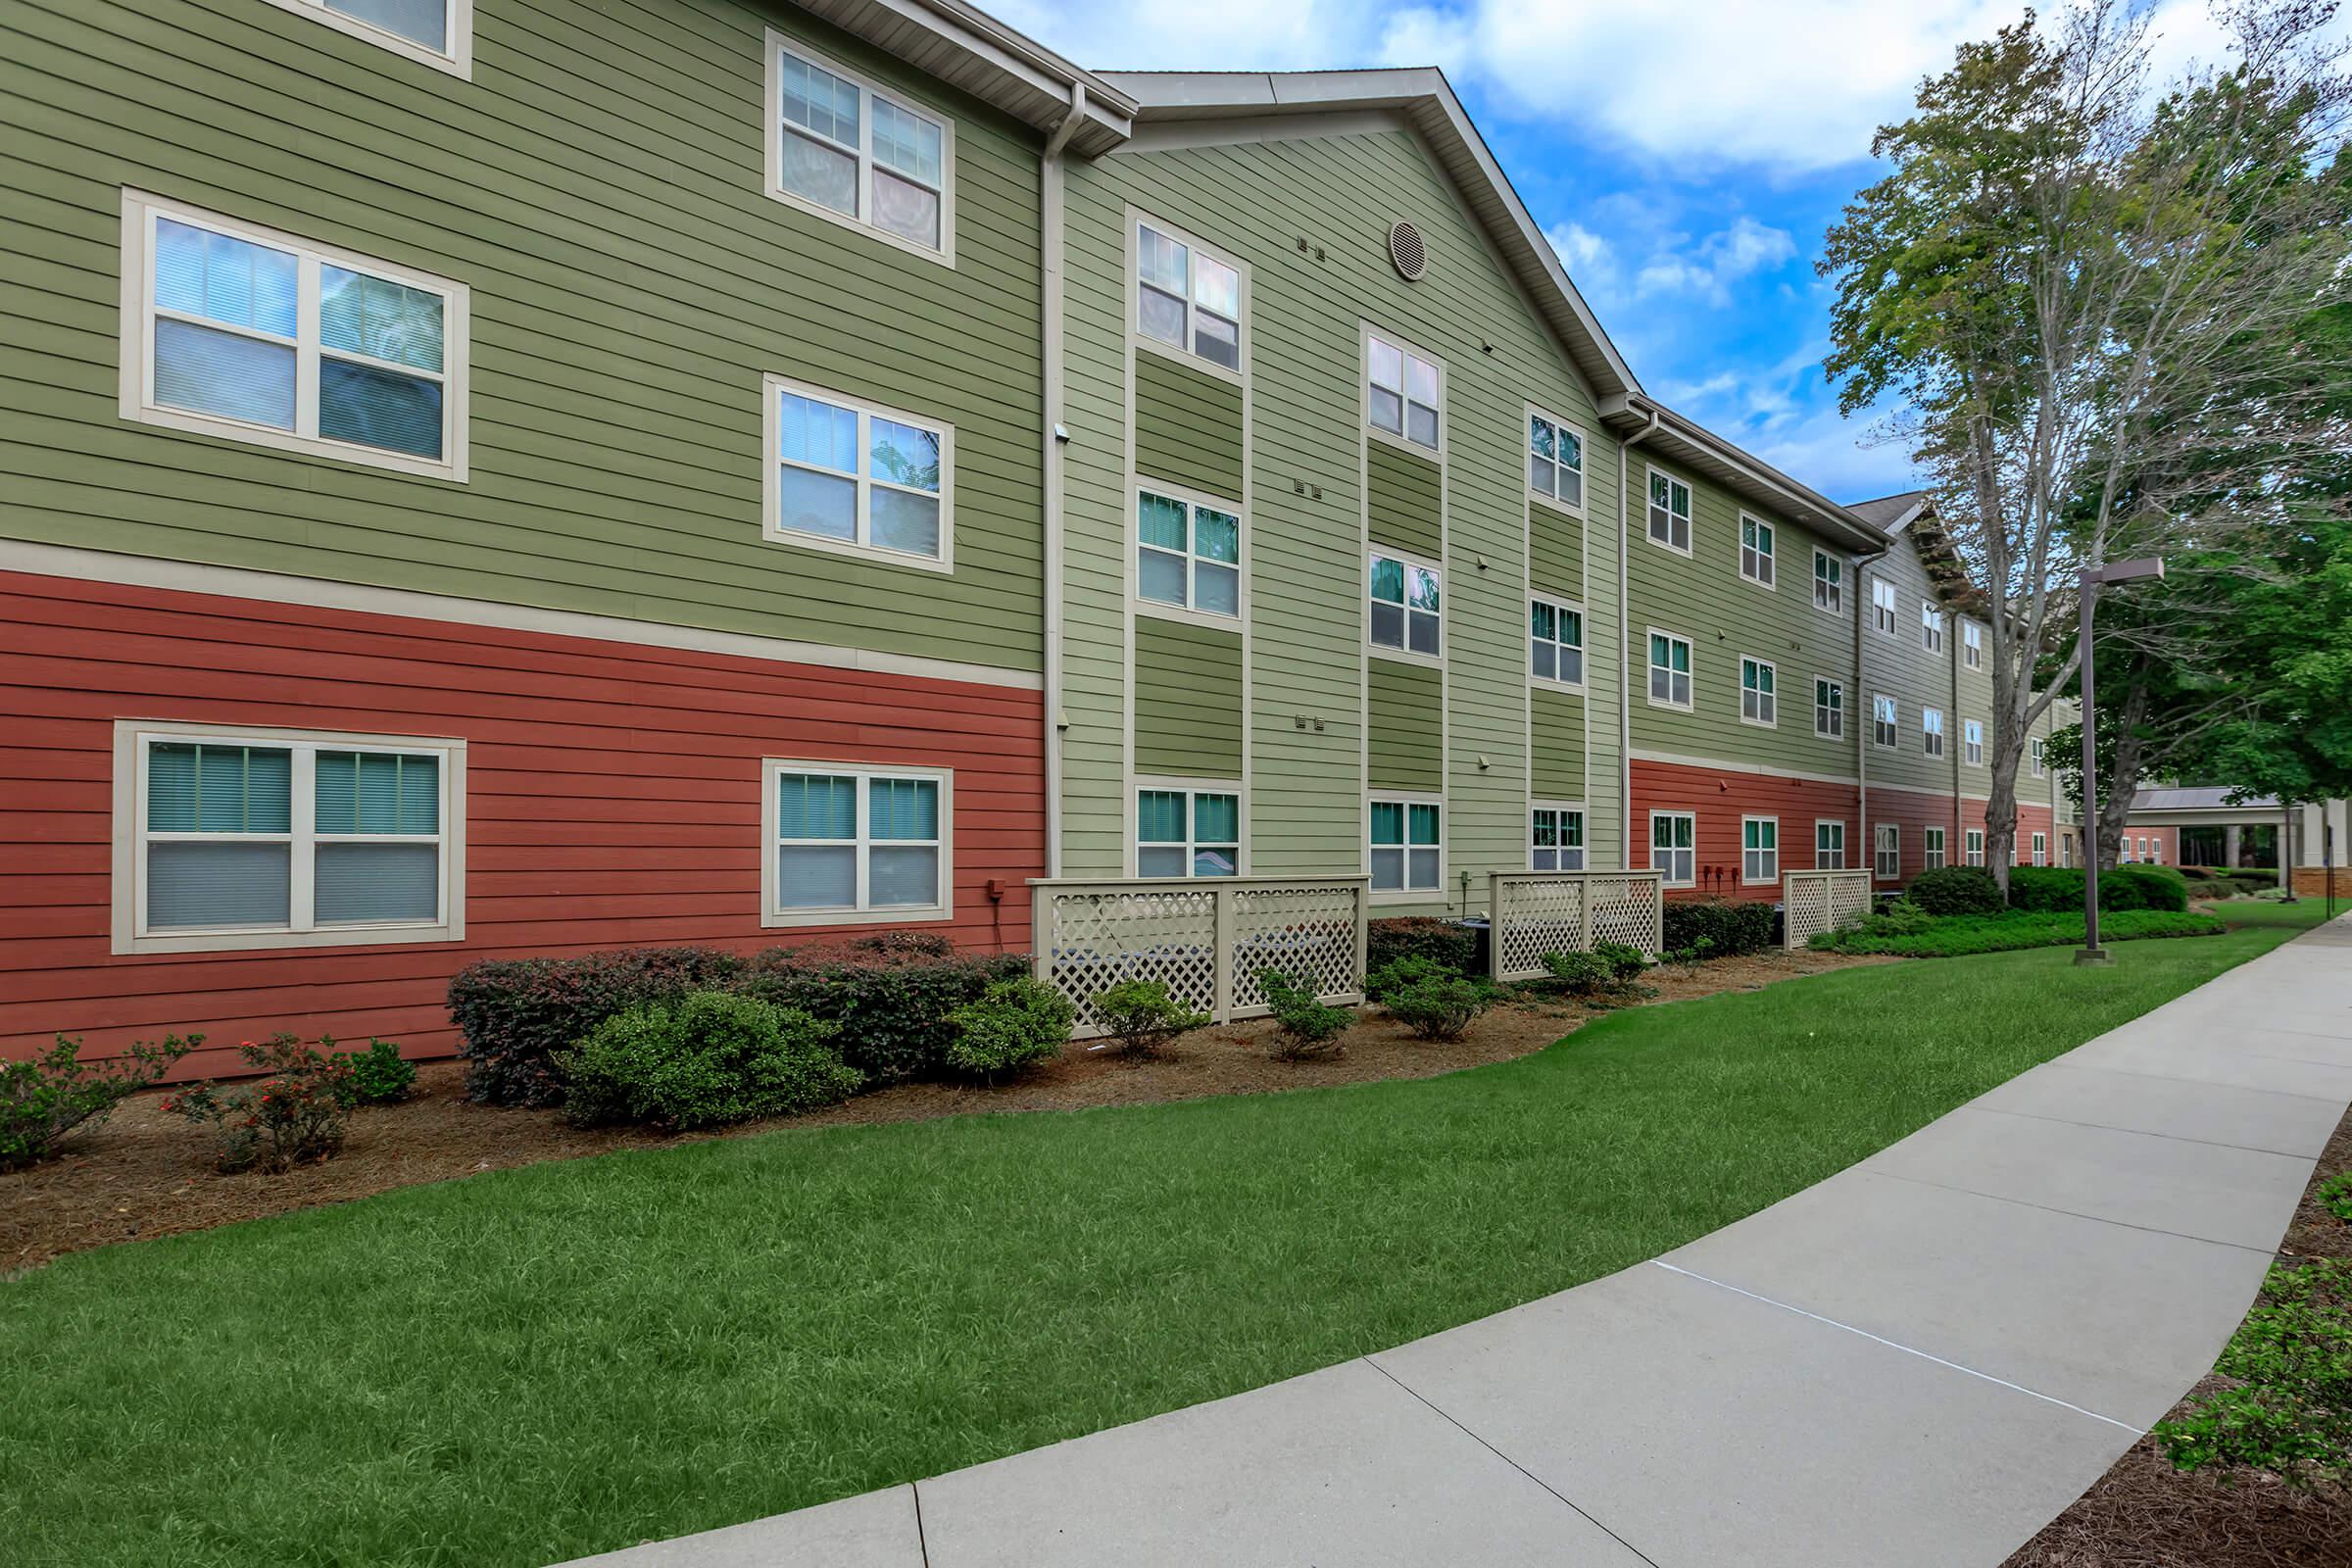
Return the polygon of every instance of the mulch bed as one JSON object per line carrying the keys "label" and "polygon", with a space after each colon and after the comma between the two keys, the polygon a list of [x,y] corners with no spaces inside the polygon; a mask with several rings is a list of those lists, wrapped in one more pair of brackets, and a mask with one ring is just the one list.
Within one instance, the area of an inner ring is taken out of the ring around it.
{"label": "mulch bed", "polygon": [[[2261,1472],[2178,1472],[2151,1438],[2142,1438],[2088,1492],[2008,1559],[2001,1568],[2344,1568],[2352,1563],[2352,1489],[2335,1484],[2301,1493]],[[2324,1152],[2277,1256],[2288,1264],[2312,1257],[2352,1258],[2352,1225],[2322,1208],[2315,1194],[2322,1182],[2352,1167],[2352,1114],[2346,1116]],[[2221,1385],[2209,1376],[2167,1415],[2178,1419],[2197,1396]]]}
{"label": "mulch bed", "polygon": [[[416,1096],[402,1105],[356,1110],[344,1152],[334,1159],[280,1175],[220,1175],[208,1163],[208,1140],[186,1122],[160,1111],[161,1091],[134,1096],[104,1126],[70,1143],[64,1158],[0,1179],[0,1276],[37,1266],[64,1252],[219,1226],[501,1168],[691,1141],[637,1129],[575,1129],[559,1111],[487,1108],[465,1101],[460,1062],[420,1063]],[[1342,1037],[1345,1053],[1297,1062],[1272,1057],[1267,1021],[1212,1028],[1185,1038],[1160,1059],[1133,1061],[1074,1045],[1059,1058],[997,1088],[920,1082],[881,1090],[816,1113],[692,1137],[733,1137],[789,1127],[913,1121],[969,1113],[1065,1110],[1431,1076],[1533,1054],[1605,1010],[1564,1001],[1517,1002],[1493,1009],[1457,1044],[1421,1042],[1374,1008]],[[1650,971],[1651,1004],[1762,986],[1791,976],[1893,959],[1778,951],[1689,967],[1666,966]]]}

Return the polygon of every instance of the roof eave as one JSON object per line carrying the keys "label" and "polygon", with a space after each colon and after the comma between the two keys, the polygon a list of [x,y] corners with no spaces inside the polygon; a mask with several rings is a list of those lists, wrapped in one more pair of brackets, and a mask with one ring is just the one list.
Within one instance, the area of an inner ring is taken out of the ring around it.
{"label": "roof eave", "polygon": [[1766,464],[1699,424],[1649,398],[1638,394],[1602,399],[1598,408],[1603,421],[1622,436],[1643,431],[1644,444],[1757,504],[1802,523],[1864,556],[1882,553],[1889,546],[1886,533],[1858,514]]}

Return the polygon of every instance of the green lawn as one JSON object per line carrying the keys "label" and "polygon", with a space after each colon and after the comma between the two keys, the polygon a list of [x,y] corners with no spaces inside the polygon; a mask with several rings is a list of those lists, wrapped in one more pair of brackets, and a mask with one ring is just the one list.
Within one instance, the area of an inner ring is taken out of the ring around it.
{"label": "green lawn", "polygon": [[1835,1172],[1988,1087],[2284,940],[2275,928],[2122,948],[2112,970],[2078,970],[2063,949],[1843,971],[1746,994],[1615,1014],[1535,1057],[1439,1079],[1156,1107],[794,1132],[527,1168],[213,1232],[75,1255],[0,1288],[0,1554],[12,1564],[192,1565],[271,1563],[527,1565],[741,1520],[952,1468],[1275,1380],[1491,1312],[1650,1257]]}
{"label": "green lawn", "polygon": [[[2311,928],[2326,921],[2328,903],[2322,898],[2303,898],[2291,905],[2280,901],[2233,900],[2219,902],[2210,906],[2213,912],[2233,928],[2258,928],[2284,929],[2291,933]],[[2344,877],[2334,908],[2339,915],[2352,910],[2352,877]]]}

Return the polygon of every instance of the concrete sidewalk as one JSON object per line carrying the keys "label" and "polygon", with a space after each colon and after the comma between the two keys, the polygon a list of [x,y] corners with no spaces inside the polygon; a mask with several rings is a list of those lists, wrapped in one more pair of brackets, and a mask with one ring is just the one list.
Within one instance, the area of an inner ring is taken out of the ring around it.
{"label": "concrete sidewalk", "polygon": [[2320,1152],[2352,1097],[2352,916],[2283,947],[1969,1103],[1849,1170],[1662,1258],[1428,1339],[1270,1387],[882,1493],[589,1560],[606,1568],[1142,1568],[1146,1565],[1591,1565],[1991,1568],[2080,1494],[2205,1371],[2249,1303]]}

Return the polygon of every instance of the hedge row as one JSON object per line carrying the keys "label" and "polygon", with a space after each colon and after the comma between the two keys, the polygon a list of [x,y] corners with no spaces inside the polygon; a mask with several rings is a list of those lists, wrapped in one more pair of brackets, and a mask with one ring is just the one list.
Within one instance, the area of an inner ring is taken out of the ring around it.
{"label": "hedge row", "polygon": [[[2012,866],[2006,902],[1991,871],[1978,867],[1948,866],[1923,871],[1906,890],[1907,899],[1934,916],[1995,915],[2005,907],[2051,914],[2082,909],[2085,897],[2085,872],[2079,868]],[[2181,911],[2187,909],[2188,883],[2178,869],[2148,865],[2127,865],[2100,872],[2098,905],[2102,911],[2155,910]]]}
{"label": "hedge row", "polygon": [[1776,938],[1776,909],[1766,902],[1700,898],[1667,900],[1663,906],[1662,951],[1669,955],[1695,955],[1708,959],[1759,953],[1773,946]]}
{"label": "hedge row", "polygon": [[1367,924],[1367,972],[1379,971],[1400,958],[1420,958],[1468,975],[1476,963],[1477,931],[1448,919],[1421,916],[1372,918]]}
{"label": "hedge row", "polygon": [[[2082,915],[2015,910],[2000,914],[1948,916],[1930,919],[1922,930],[1903,932],[1873,929],[1873,923],[1814,937],[1812,945],[1816,950],[1857,954],[1882,954],[1915,957],[1952,956],[2042,947],[2076,945],[2085,942],[2085,925]],[[2228,927],[2214,916],[2166,910],[2132,909],[2101,917],[2101,941],[2222,935]]]}

